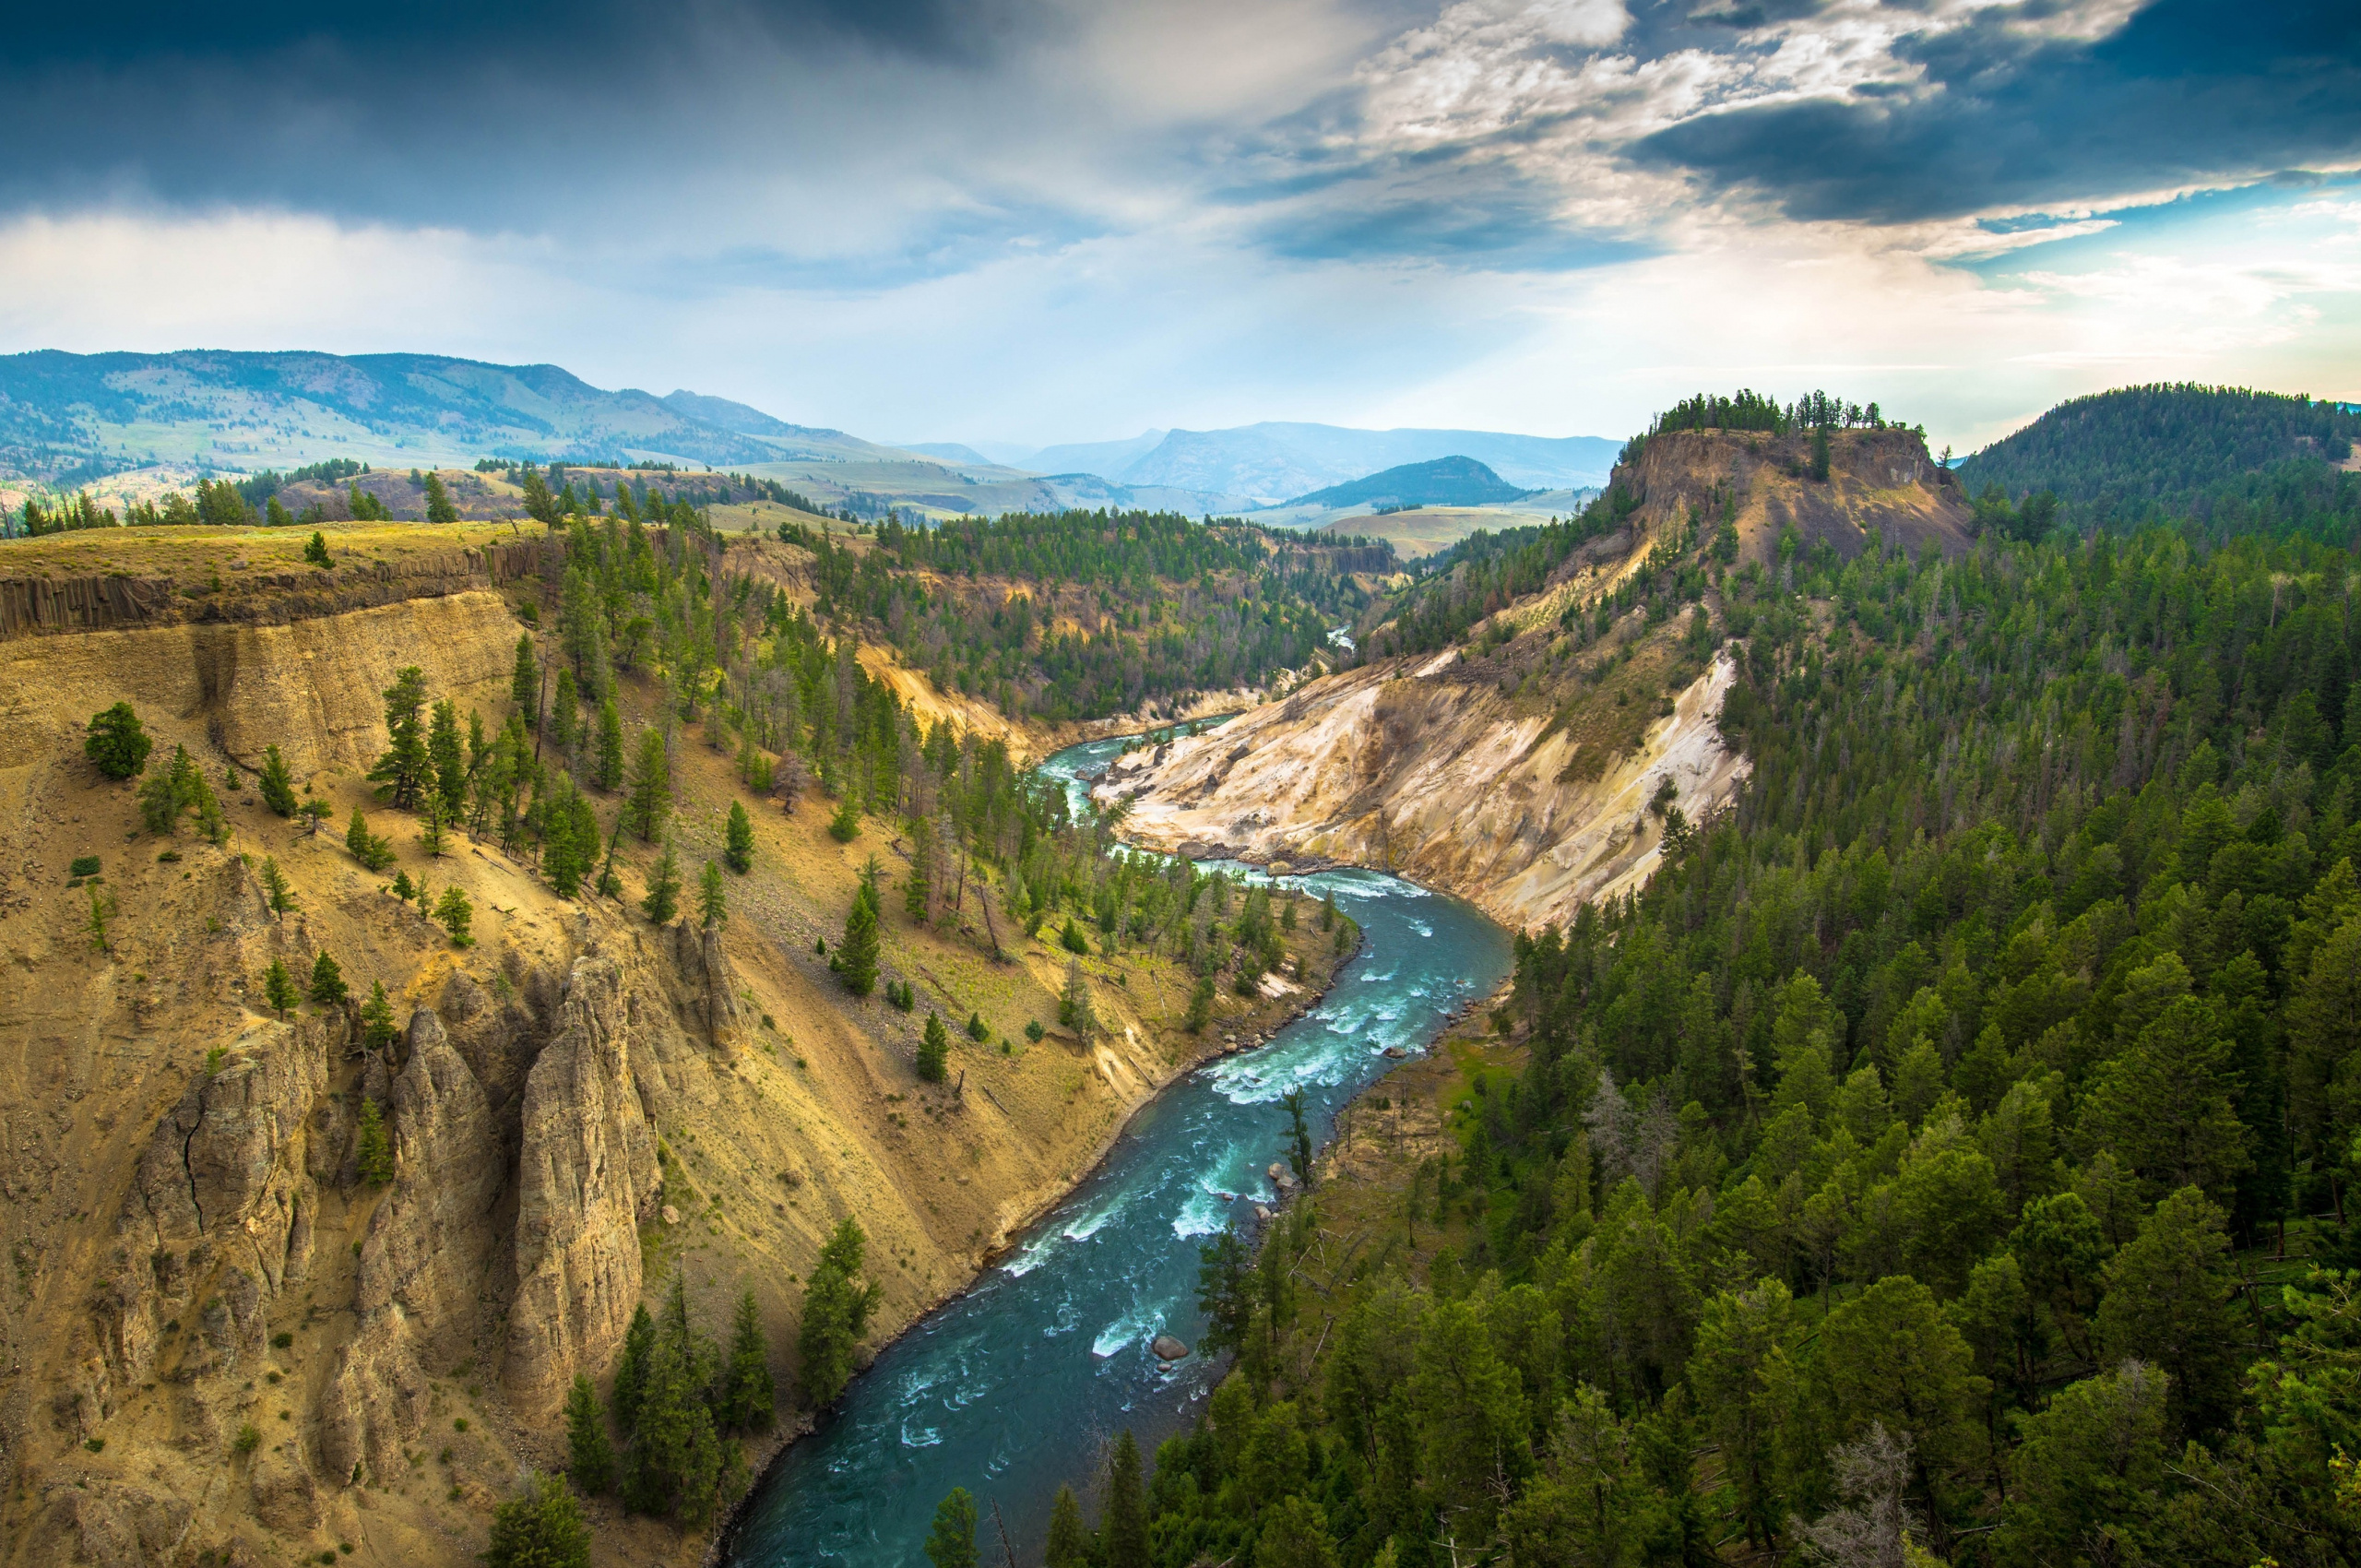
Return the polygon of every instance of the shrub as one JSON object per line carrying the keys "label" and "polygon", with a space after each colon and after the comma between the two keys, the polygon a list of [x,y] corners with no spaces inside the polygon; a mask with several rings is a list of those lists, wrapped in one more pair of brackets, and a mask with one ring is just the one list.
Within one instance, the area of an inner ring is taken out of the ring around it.
{"label": "shrub", "polygon": [[131,706],[120,701],[89,719],[84,750],[103,775],[113,779],[128,779],[141,773],[153,744]]}

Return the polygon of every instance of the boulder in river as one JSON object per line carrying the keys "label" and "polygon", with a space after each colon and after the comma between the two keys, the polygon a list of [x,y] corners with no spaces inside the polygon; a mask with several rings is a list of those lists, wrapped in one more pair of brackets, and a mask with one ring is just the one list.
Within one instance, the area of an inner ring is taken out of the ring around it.
{"label": "boulder in river", "polygon": [[1150,1348],[1159,1360],[1169,1362],[1184,1359],[1190,1355],[1190,1347],[1169,1334],[1157,1336]]}

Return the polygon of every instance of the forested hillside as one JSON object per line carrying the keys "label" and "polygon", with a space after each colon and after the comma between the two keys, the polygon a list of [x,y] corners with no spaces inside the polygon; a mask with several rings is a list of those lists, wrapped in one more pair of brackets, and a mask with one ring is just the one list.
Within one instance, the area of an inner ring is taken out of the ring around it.
{"label": "forested hillside", "polygon": [[1986,504],[1991,520],[2032,538],[2060,516],[2071,524],[2124,527],[2145,521],[2189,519],[2215,536],[2302,531],[2350,540],[2361,523],[2361,479],[2336,471],[2361,434],[2361,414],[2335,402],[2238,388],[2159,384],[2118,389],[2061,403],[2029,426],[1967,458],[1957,471],[1971,495],[1995,488],[2012,502],[2054,495],[2058,509],[2041,502],[2023,519]]}
{"label": "forested hillside", "polygon": [[[2361,1172],[2361,644],[2350,551],[2301,534],[2226,540],[2164,527],[2030,544],[1991,535],[1969,556],[1809,553],[1777,574],[1717,571],[1705,599],[1740,668],[1723,721],[1755,769],[1733,811],[1667,833],[1665,866],[1642,893],[1520,942],[1513,994],[1435,1071],[1442,1120],[1434,1155],[1382,1182],[1340,1171],[1267,1232],[1261,1265],[1231,1241],[1207,1250],[1203,1304],[1240,1361],[1204,1429],[1162,1447],[1133,1524],[1120,1462],[1097,1546],[1109,1564],[1703,1563],[1790,1554],[1839,1562],[2346,1564],[2361,1550],[2361,1221],[2350,1188]],[[1475,548],[1453,582],[1522,591],[1570,541],[1550,533]]]}
{"label": "forested hillside", "polygon": [[1018,515],[912,530],[889,518],[870,542],[848,543],[797,527],[781,531],[816,552],[820,613],[854,615],[943,690],[983,696],[1009,716],[1034,715],[1051,722],[1103,718],[1159,700],[1264,684],[1283,671],[1299,670],[1328,647],[1328,631],[1369,600],[1357,576],[1391,566],[1390,547],[1350,540],[1321,544],[1238,523],[1201,524],[1173,514],[1074,512]]}

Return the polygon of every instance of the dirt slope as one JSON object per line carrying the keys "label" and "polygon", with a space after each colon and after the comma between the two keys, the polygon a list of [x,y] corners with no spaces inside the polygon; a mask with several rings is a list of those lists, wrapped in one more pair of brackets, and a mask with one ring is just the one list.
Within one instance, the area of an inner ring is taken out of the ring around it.
{"label": "dirt slope", "polygon": [[[350,1545],[355,1564],[468,1563],[519,1466],[563,1458],[555,1406],[577,1369],[603,1379],[630,1310],[684,1273],[701,1324],[719,1335],[739,1290],[756,1289],[782,1391],[791,1389],[801,1279],[840,1217],[860,1218],[884,1298],[875,1344],[965,1284],[1011,1229],[1069,1188],[1139,1103],[1228,1033],[1251,1039],[1277,1017],[1231,999],[1203,1039],[1179,1031],[1189,985],[1157,962],[1090,958],[1108,1032],[1026,1043],[1027,1019],[1054,1020],[1065,958],[1036,942],[997,966],[966,932],[915,929],[889,892],[884,971],[919,987],[916,1015],[846,995],[813,945],[837,936],[864,856],[901,866],[884,824],[845,847],[824,834],[825,809],[755,807],[757,859],[719,932],[654,927],[617,904],[562,902],[523,864],[461,834],[439,859],[420,849],[415,822],[375,806],[358,774],[383,743],[378,691],[404,663],[497,723],[519,624],[507,594],[486,588],[286,624],[69,633],[1,642],[0,967],[0,1222],[11,1264],[0,1321],[0,1563],[283,1562]],[[102,781],[80,755],[81,722],[118,696],[138,705],[164,754],[184,742],[216,778],[277,742],[336,814],[316,838],[263,810],[251,785],[225,795],[231,842],[146,837],[128,785]],[[301,975],[325,949],[358,992],[382,980],[407,1029],[389,1058],[360,1052],[351,1008],[268,1010],[260,980],[274,956]],[[402,871],[472,898],[476,944],[461,950],[347,854],[335,829],[358,803],[396,844]],[[718,853],[734,778],[693,729],[679,741],[682,853],[691,867]],[[601,1562],[689,1562],[703,1543],[593,1503]],[[989,1045],[955,1034],[953,1089],[920,1085],[911,1063],[928,1007],[990,1025]],[[358,1181],[354,1145],[362,1096],[386,1108],[398,1172],[383,1189]],[[274,916],[258,876],[266,855],[288,874],[297,907]],[[113,900],[102,946],[89,929],[93,891]],[[100,856],[101,880],[70,887],[69,861]],[[626,883],[635,896],[647,849],[626,844]]]}
{"label": "dirt slope", "polygon": [[[1608,742],[1509,697],[1452,654],[1381,662],[1313,682],[1287,702],[1252,709],[1216,731],[1121,757],[1098,790],[1103,800],[1133,796],[1125,832],[1150,845],[1293,862],[1329,861],[1382,868],[1464,895],[1506,924],[1525,926],[1565,920],[1581,902],[1622,891],[1644,880],[1661,854],[1661,826],[1644,809],[1666,778],[1692,819],[1726,804],[1745,770],[1712,723],[1733,671],[1726,659],[1683,686],[1630,749],[1595,756]],[[1575,767],[1587,746],[1598,771]]]}
{"label": "dirt slope", "polygon": [[[1650,563],[1652,545],[1679,536],[1703,543],[1726,516],[1738,528],[1739,565],[1776,566],[1783,535],[1851,557],[1878,540],[1888,548],[1966,548],[1970,509],[1912,432],[1834,432],[1828,481],[1806,478],[1807,439],[1712,431],[1651,436],[1612,482],[1638,503],[1615,533],[1575,551],[1546,587],[1471,627],[1465,645],[1439,654],[1382,660],[1310,683],[1284,700],[1251,709],[1216,732],[1126,754],[1109,772],[1100,798],[1131,800],[1127,831],[1149,844],[1292,861],[1333,861],[1386,868],[1464,895],[1505,922],[1522,927],[1565,920],[1584,902],[1639,886],[1661,860],[1662,818],[1649,809],[1666,782],[1691,823],[1728,804],[1747,770],[1714,722],[1736,668],[1726,652],[1706,668],[1680,651],[1676,623],[1647,629],[1635,611],[1583,652],[1560,635],[1569,610],[1592,607]],[[1719,592],[1706,599],[1718,621]]]}

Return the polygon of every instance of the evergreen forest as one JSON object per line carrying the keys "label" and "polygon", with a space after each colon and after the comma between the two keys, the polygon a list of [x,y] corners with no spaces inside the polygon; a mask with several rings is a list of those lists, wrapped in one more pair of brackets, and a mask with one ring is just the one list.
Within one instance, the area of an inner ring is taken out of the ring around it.
{"label": "evergreen forest", "polygon": [[[1400,1191],[1315,1186],[1249,1247],[1227,1235],[1206,1248],[1201,1305],[1237,1364],[1199,1430],[1164,1443],[1145,1484],[1145,1528],[1070,1530],[1071,1561],[1133,1564],[1680,1564],[1781,1560],[1848,1563],[2342,1565],[2361,1552],[2361,641],[2346,536],[2272,529],[2225,539],[2186,523],[2020,540],[1996,530],[1965,555],[1800,555],[1783,571],[1717,572],[1708,529],[1665,572],[1712,571],[1710,637],[1742,636],[1724,724],[1754,769],[1733,809],[1671,837],[1665,866],[1643,891],[1517,941],[1514,979],[1446,1096],[1445,1142]],[[1521,584],[1565,538],[1562,525],[1463,564]]]}

